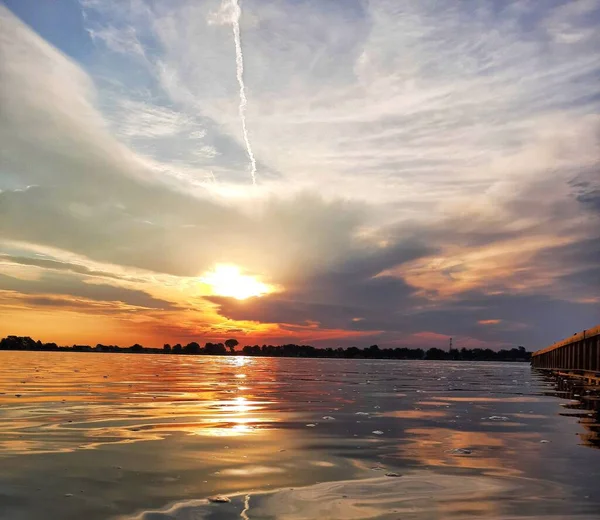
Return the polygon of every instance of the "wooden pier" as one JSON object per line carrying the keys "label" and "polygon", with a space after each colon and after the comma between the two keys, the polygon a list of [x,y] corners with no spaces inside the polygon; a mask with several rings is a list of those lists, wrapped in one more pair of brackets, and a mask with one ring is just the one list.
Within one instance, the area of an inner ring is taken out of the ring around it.
{"label": "wooden pier", "polygon": [[600,325],[593,328],[585,330],[539,351],[533,353],[531,363],[534,368],[548,370],[564,376],[580,378],[591,384],[600,385]]}

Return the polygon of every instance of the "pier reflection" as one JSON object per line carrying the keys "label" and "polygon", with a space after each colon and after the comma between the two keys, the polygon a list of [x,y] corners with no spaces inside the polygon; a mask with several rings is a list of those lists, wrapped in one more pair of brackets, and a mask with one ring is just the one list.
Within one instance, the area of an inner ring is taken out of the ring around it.
{"label": "pier reflection", "polygon": [[583,430],[578,434],[581,444],[593,448],[600,449],[600,391],[597,386],[588,385],[580,379],[574,378],[570,378],[544,373],[543,378],[552,389],[544,393],[564,399],[569,399],[570,401],[561,405],[565,411],[559,414],[563,416],[576,417]]}

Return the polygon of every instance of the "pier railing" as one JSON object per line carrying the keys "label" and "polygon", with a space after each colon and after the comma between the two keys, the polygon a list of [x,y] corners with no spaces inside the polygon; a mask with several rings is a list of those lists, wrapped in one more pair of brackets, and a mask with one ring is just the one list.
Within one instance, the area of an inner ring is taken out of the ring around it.
{"label": "pier railing", "polygon": [[532,366],[536,368],[548,369],[560,371],[573,371],[600,372],[600,325],[593,328],[585,330],[563,340],[557,342],[547,347],[532,354]]}

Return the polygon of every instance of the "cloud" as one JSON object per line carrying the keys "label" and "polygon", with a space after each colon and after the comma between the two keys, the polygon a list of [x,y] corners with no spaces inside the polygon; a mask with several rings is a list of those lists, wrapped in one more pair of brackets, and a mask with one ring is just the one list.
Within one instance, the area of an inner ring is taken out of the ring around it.
{"label": "cloud", "polygon": [[[329,339],[364,333],[392,343],[453,334],[496,345],[521,339],[535,343],[580,326],[597,311],[598,266],[598,115],[599,37],[593,26],[599,14],[599,2],[587,0],[539,5],[514,1],[501,6],[376,0],[372,2],[246,2],[241,18],[248,104],[248,128],[258,163],[260,184],[251,190],[237,109],[238,95],[231,27],[212,23],[221,2],[82,2],[86,27],[96,44],[91,55],[77,64],[50,45],[6,9],[0,6],[0,132],[2,163],[0,182],[0,239],[64,252],[65,258],[35,259],[7,252],[3,261],[43,268],[42,282],[28,286],[50,300],[63,294],[49,272],[125,286],[139,269],[161,278],[150,292],[164,290],[164,279],[188,282],[218,263],[233,263],[283,288],[283,292],[243,304],[214,296],[210,301],[231,330],[239,319],[271,324],[261,333],[302,334],[316,323]],[[80,280],[76,288],[65,281],[70,297],[88,298],[98,286]],[[162,304],[125,292],[122,296],[156,309]],[[98,289],[98,298],[118,296],[114,289]],[[186,330],[211,330],[195,321]],[[118,265],[119,272],[87,265]],[[81,265],[66,258],[71,253],[85,260]]]}
{"label": "cloud", "polygon": [[115,52],[127,55],[133,54],[145,58],[146,56],[143,46],[137,37],[135,28],[131,26],[119,29],[108,27],[100,29],[87,29],[93,41],[101,41],[106,47]]}
{"label": "cloud", "polygon": [[[218,306],[218,313],[230,320],[247,320],[296,327],[306,327],[314,325],[326,330],[347,330],[348,336],[338,335],[336,343],[349,345],[357,343],[352,333],[369,332],[375,336],[373,340],[385,344],[412,346],[418,345],[424,334],[432,333],[447,338],[454,337],[457,345],[499,347],[520,344],[533,348],[540,347],[562,334],[560,330],[584,328],[594,321],[600,311],[600,300],[583,296],[597,293],[598,270],[594,267],[579,271],[575,270],[572,276],[582,285],[574,292],[561,296],[537,289],[529,290],[509,289],[502,287],[491,290],[485,285],[480,289],[467,290],[451,297],[432,299],[417,288],[394,276],[374,276],[373,271],[344,269],[343,264],[336,271],[305,280],[302,285],[282,294],[272,294],[253,301],[241,302],[230,298],[216,297],[206,298]],[[579,244],[555,252],[555,258],[566,260],[565,254],[577,255],[588,251],[589,244]],[[406,255],[391,263],[413,262],[413,256]],[[556,282],[563,287],[566,282],[558,277]],[[590,286],[585,291],[583,285],[584,278]],[[557,266],[540,266],[551,271]],[[576,287],[573,279],[571,287]],[[435,346],[445,346],[447,342]]]}
{"label": "cloud", "polygon": [[141,280],[116,274],[110,272],[92,269],[84,265],[67,262],[59,261],[47,258],[16,256],[5,254],[0,254],[0,262],[29,266],[36,266],[45,269],[50,269],[60,271],[68,271],[89,276],[95,276],[103,278],[110,278],[118,280],[123,280],[127,278],[130,281],[141,281]]}
{"label": "cloud", "polygon": [[[327,264],[351,249],[352,236],[362,223],[360,204],[326,201],[315,195],[297,195],[282,199],[259,200],[251,210],[235,207],[231,202],[219,201],[205,192],[194,195],[186,193],[170,179],[159,178],[137,155],[113,138],[89,100],[94,94],[89,79],[70,62],[5,12],[2,19],[10,38],[3,61],[3,106],[14,107],[2,113],[0,123],[5,138],[3,152],[13,172],[17,174],[20,182],[39,183],[27,189],[6,189],[0,193],[1,232],[4,238],[50,246],[84,255],[95,260],[176,274],[195,275],[217,262],[240,262],[250,270],[265,269],[277,277],[300,271],[302,265]],[[40,106],[40,95],[30,87],[35,84],[46,84],[48,89],[58,93],[48,106]],[[27,67],[16,66],[22,54],[26,56]],[[28,129],[33,119],[41,133]],[[54,129],[50,135],[44,128]]]}
{"label": "cloud", "polygon": [[7,291],[13,291],[20,294],[33,295],[60,295],[105,302],[122,302],[129,305],[151,309],[159,309],[168,310],[176,307],[170,302],[155,298],[143,291],[99,283],[88,283],[81,277],[56,273],[44,273],[38,280],[25,280],[0,274],[0,290]]}
{"label": "cloud", "polygon": [[496,319],[489,319],[485,320],[478,320],[478,322],[477,323],[481,325],[496,325],[500,323],[501,323],[502,320]]}
{"label": "cloud", "polygon": [[88,299],[54,295],[50,296],[36,295],[31,295],[0,290],[0,304],[4,308],[12,308],[22,312],[25,308],[28,312],[33,312],[41,310],[61,311],[64,310],[92,316],[121,316],[126,318],[141,311],[141,307],[117,302],[98,301]]}
{"label": "cloud", "polygon": [[[599,66],[589,51],[599,42],[593,32],[574,45],[546,40],[545,21],[552,9],[536,11],[511,2],[498,14],[490,4],[473,12],[465,7],[403,2],[371,2],[367,6],[347,4],[337,7],[318,2],[295,4],[246,3],[242,21],[245,46],[249,126],[258,156],[286,176],[286,181],[336,191],[343,175],[345,189],[357,196],[371,196],[380,200],[410,194],[410,199],[427,201],[447,194],[460,175],[460,191],[475,194],[498,181],[492,162],[522,153],[548,129],[547,121],[568,115],[566,132],[586,114],[585,107],[594,104],[592,83],[584,79]],[[234,55],[228,27],[209,25],[210,14],[218,9],[218,2],[182,5],[174,9],[153,11],[154,31],[163,48],[159,58],[164,70],[172,71],[174,82],[162,77],[160,86],[189,109],[212,117],[240,140],[235,101]],[[552,150],[548,145],[530,155],[528,170],[550,166],[543,156]],[[522,176],[524,168],[501,168],[504,176]],[[528,35],[523,26],[527,18],[536,20]]]}
{"label": "cloud", "polygon": [[165,107],[157,107],[142,102],[131,100],[121,100],[122,115],[116,122],[118,126],[118,132],[127,137],[158,137],[174,135],[178,134],[187,129],[194,131],[193,122],[184,114],[169,109]]}

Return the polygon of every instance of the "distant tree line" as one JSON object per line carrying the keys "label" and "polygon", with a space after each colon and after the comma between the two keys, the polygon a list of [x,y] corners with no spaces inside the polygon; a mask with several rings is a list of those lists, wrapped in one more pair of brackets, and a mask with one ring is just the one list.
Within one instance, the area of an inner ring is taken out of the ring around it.
{"label": "distant tree line", "polygon": [[127,347],[98,344],[94,347],[87,345],[59,346],[55,343],[43,343],[28,337],[9,336],[0,340],[0,350],[56,351],[134,353],[178,355],[236,355],[274,357],[315,358],[385,359],[424,360],[489,361],[530,361],[531,353],[521,346],[507,350],[494,351],[490,349],[468,349],[464,348],[445,350],[434,348],[426,350],[419,348],[380,348],[377,344],[363,349],[356,347],[340,348],[316,348],[312,346],[289,344],[277,346],[269,345],[244,346],[239,352],[234,349],[240,344],[233,338],[220,343],[207,343],[203,346],[196,342],[191,342],[184,346],[178,343],[174,345],[165,344],[162,349],[145,347],[138,344]]}

